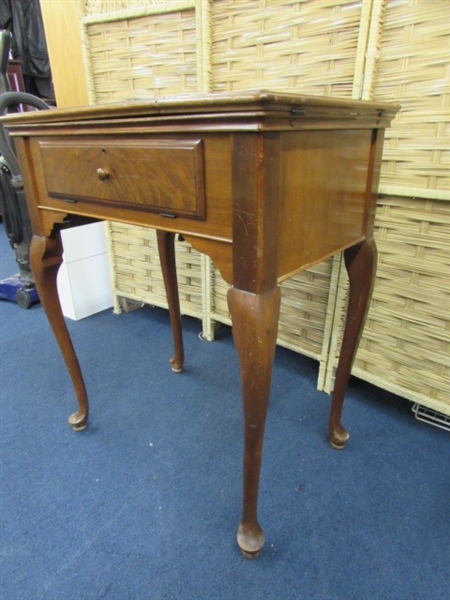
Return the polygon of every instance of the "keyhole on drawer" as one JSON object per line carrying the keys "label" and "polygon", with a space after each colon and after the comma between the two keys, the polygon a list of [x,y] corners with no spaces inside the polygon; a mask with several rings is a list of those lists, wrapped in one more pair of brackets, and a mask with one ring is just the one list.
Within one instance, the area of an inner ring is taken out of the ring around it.
{"label": "keyhole on drawer", "polygon": [[106,149],[104,148],[102,148],[101,151],[102,154],[106,154]]}

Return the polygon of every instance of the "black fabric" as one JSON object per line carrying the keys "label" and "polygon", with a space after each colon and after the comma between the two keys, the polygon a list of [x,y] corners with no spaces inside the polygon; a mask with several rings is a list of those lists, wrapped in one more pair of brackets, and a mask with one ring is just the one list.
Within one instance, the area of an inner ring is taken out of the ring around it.
{"label": "black fabric", "polygon": [[51,79],[51,70],[39,0],[0,0],[0,28],[10,30],[13,36],[11,49],[13,58],[21,60],[26,91],[35,95],[48,98],[54,97]]}
{"label": "black fabric", "polygon": [[0,0],[0,29],[6,29],[11,30],[12,26],[12,17],[11,0]]}

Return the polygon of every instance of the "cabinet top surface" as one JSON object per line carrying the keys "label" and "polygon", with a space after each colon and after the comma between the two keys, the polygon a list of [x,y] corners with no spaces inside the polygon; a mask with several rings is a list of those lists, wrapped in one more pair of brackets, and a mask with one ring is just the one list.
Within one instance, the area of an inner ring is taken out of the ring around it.
{"label": "cabinet top surface", "polygon": [[228,122],[247,116],[262,122],[266,119],[282,121],[341,121],[375,121],[379,127],[387,127],[400,105],[384,103],[261,91],[259,92],[229,93],[168,97],[149,100],[141,99],[111,104],[48,110],[6,115],[0,118],[8,128],[19,133],[24,129],[57,126],[93,125],[103,122],[118,122],[149,121],[174,120],[182,118],[205,119],[218,118]]}

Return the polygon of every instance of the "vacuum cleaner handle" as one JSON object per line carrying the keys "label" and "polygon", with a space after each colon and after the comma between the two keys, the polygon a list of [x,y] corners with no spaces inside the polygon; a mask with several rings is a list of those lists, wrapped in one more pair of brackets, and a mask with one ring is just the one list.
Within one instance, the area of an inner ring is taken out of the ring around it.
{"label": "vacuum cleaner handle", "polygon": [[0,34],[0,73],[4,80],[4,86],[6,90],[10,89],[8,80],[7,79],[7,71],[9,56],[9,51],[11,46],[12,34],[7,30],[3,30]]}
{"label": "vacuum cleaner handle", "polygon": [[[21,186],[22,181],[19,164],[10,143],[9,137],[3,125],[0,125],[0,151],[12,175],[12,182],[15,187]],[[0,115],[4,115],[8,107],[12,104],[24,104],[32,106],[38,109],[50,109],[50,107],[41,99],[33,95],[23,92],[6,92],[0,96]]]}

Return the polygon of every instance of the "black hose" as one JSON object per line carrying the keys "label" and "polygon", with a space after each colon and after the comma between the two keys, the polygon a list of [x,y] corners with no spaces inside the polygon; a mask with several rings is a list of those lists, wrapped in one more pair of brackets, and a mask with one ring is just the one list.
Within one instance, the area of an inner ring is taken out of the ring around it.
{"label": "black hose", "polygon": [[[24,222],[20,205],[17,197],[23,190],[22,179],[19,164],[4,125],[0,122],[0,152],[2,159],[0,166],[1,171],[0,176],[0,201],[5,228],[10,244],[13,248],[17,245],[21,243],[24,237]],[[0,95],[0,115],[4,114],[9,106],[13,105],[22,104],[30,105],[39,109],[48,109],[49,107],[43,100],[30,94],[22,92],[7,92]]]}
{"label": "black hose", "polygon": [[[0,115],[4,115],[8,107],[13,104],[24,104],[32,106],[36,108],[45,110],[50,108],[44,101],[37,97],[24,92],[6,92],[0,96]],[[9,137],[3,124],[1,124],[0,131],[0,152],[3,156],[6,163],[12,175],[13,185],[21,185],[21,180],[20,167],[10,142]]]}
{"label": "black hose", "polygon": [[15,244],[19,244],[23,240],[22,221],[21,214],[18,205],[15,191],[11,182],[11,175],[6,164],[3,161],[0,165],[0,207],[3,218],[5,230],[11,247],[15,249]]}

